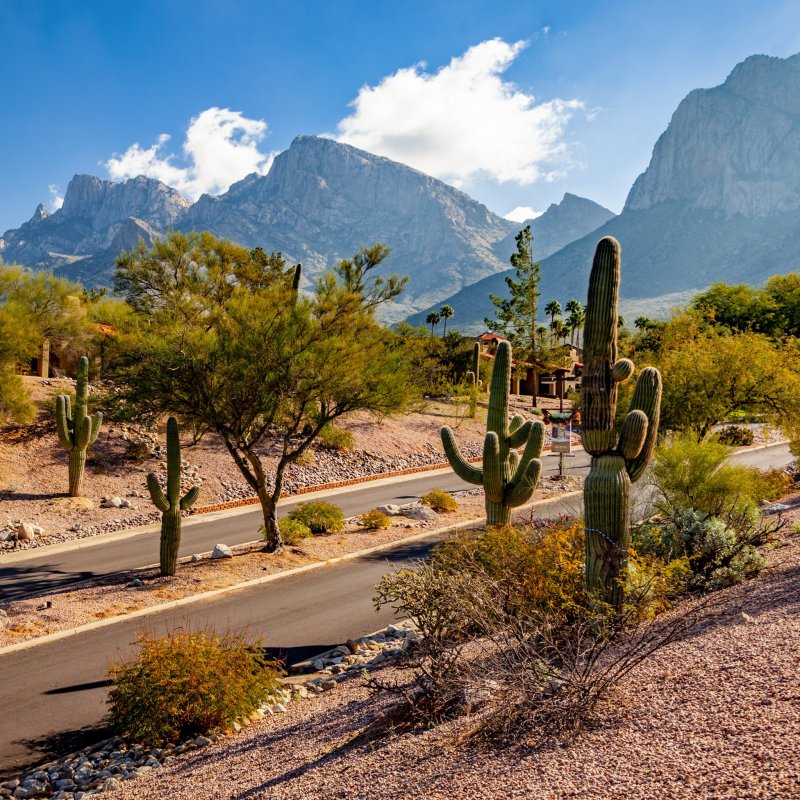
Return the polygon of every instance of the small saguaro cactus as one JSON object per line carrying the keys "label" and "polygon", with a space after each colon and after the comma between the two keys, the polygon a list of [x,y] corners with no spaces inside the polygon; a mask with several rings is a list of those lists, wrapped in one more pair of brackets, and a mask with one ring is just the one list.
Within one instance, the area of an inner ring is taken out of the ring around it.
{"label": "small saguaro cactus", "polygon": [[87,450],[97,439],[102,422],[102,413],[98,412],[93,415],[87,414],[88,384],[88,358],[84,355],[79,361],[77,370],[75,407],[73,412],[69,395],[59,395],[56,399],[56,425],[59,442],[69,455],[69,495],[75,497],[80,495],[85,469]]}
{"label": "small saguaro cactus", "polygon": [[[482,467],[471,465],[459,452],[452,430],[448,426],[441,427],[441,437],[448,460],[456,474],[467,482],[484,486],[487,524],[491,526],[504,525],[510,522],[511,509],[521,505],[529,500],[538,481],[542,466],[540,458],[544,437],[544,424],[540,421],[524,421],[522,415],[517,415],[508,423],[512,355],[509,342],[501,342],[496,353],[490,391],[487,427],[484,443]],[[525,446],[521,457],[515,450]]]}
{"label": "small saguaro cactus", "polygon": [[584,365],[581,390],[582,442],[585,450],[592,456],[591,467],[584,485],[584,508],[586,532],[586,584],[589,591],[597,594],[617,608],[624,600],[624,578],[627,568],[630,539],[632,483],[640,478],[652,457],[658,434],[662,388],[660,372],[649,366],[639,373],[629,411],[617,433],[614,426],[617,403],[618,385],[631,377],[634,371],[634,363],[627,358],[617,359],[618,299],[621,263],[619,242],[611,237],[605,237],[598,243],[590,275],[584,337]]}
{"label": "small saguaro cactus", "polygon": [[484,384],[480,378],[480,363],[481,347],[480,343],[476,341],[473,346],[472,363],[472,372],[474,376],[474,383],[479,389]]}
{"label": "small saguaro cactus", "polygon": [[181,533],[181,511],[190,508],[196,501],[200,490],[198,486],[193,487],[181,498],[180,487],[181,457],[178,424],[174,417],[169,417],[167,424],[167,491],[165,495],[154,472],[147,475],[147,485],[153,502],[162,513],[162,521],[160,539],[160,575],[171,576],[176,572]]}

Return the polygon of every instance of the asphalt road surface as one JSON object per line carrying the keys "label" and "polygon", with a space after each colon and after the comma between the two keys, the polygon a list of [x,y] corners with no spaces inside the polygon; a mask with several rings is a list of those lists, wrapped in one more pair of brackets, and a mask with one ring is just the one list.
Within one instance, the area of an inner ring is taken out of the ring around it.
{"label": "asphalt road surface", "polygon": [[[28,558],[4,564],[0,555],[0,600],[12,600],[58,588],[74,583],[152,564],[158,562],[158,533],[146,532],[135,536],[114,541],[92,543],[90,538],[74,542],[81,547],[53,554],[36,554],[35,549]],[[387,482],[366,483],[331,495],[329,499],[341,507],[348,518],[387,503],[402,504],[415,500],[435,486],[448,492],[474,488],[450,472],[432,475],[424,473]],[[184,521],[180,556],[208,552],[219,542],[232,546],[257,540],[259,526],[262,521],[260,506],[256,505],[248,512],[235,515],[210,514],[205,521],[203,516],[191,517]],[[589,457],[580,449],[573,458],[565,459],[567,472],[576,472],[588,468]],[[279,507],[279,515],[283,516],[308,498],[302,495],[295,499],[282,500]],[[559,458],[545,455],[543,465],[545,475],[557,472]]]}
{"label": "asphalt road surface", "polygon": [[[266,646],[292,663],[350,638],[364,635],[392,621],[394,612],[385,608],[377,613],[372,604],[373,586],[386,571],[424,556],[436,538],[404,544],[379,553],[280,579],[267,584],[140,619],[120,622],[50,643],[0,656],[0,772],[7,773],[71,750],[106,734],[99,727],[105,712],[107,663],[129,654],[138,631],[147,630],[157,634],[178,628],[247,629],[252,636],[262,638]],[[780,446],[736,457],[737,461],[761,467],[776,466],[790,462],[788,448]],[[537,506],[537,515],[546,517],[580,510],[575,498],[565,503],[556,500]],[[97,547],[82,552],[84,559]],[[404,493],[411,482],[402,481]]]}

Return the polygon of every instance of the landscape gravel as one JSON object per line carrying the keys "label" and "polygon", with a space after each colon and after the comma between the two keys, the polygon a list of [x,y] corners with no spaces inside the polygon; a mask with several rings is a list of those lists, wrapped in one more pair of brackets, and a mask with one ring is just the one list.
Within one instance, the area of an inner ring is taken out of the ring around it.
{"label": "landscape gravel", "polygon": [[621,688],[603,726],[585,733],[572,743],[555,743],[539,749],[523,746],[502,750],[454,745],[461,720],[423,734],[395,736],[369,746],[347,747],[347,742],[385,707],[386,699],[376,699],[358,680],[343,681],[336,692],[322,692],[313,703],[288,705],[286,714],[253,724],[236,737],[180,757],[133,785],[127,782],[114,791],[114,798],[169,797],[173,799],[250,798],[293,800],[328,798],[404,800],[423,797],[438,800],[496,798],[613,800],[734,800],[789,800],[800,795],[800,676],[796,668],[800,639],[800,535],[790,534],[783,545],[768,552],[770,567],[758,580],[723,591],[723,614],[657,654],[637,670]]}

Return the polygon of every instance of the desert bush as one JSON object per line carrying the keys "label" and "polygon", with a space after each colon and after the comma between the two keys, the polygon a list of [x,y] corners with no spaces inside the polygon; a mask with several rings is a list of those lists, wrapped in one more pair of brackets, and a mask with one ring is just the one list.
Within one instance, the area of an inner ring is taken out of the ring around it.
{"label": "desert bush", "polygon": [[[299,543],[303,539],[313,536],[311,530],[304,524],[294,519],[287,517],[280,521],[279,526],[282,539],[285,544],[292,545]],[[262,524],[259,529],[259,533],[262,539],[266,540],[265,528]]]}
{"label": "desert bush", "polygon": [[749,446],[753,444],[754,438],[753,432],[748,428],[742,426],[728,425],[721,429],[717,435],[717,440],[722,444],[734,447]]}
{"label": "desert bush", "polygon": [[146,442],[139,440],[129,440],[126,445],[123,456],[126,460],[130,460],[139,463],[143,463],[153,456]]}
{"label": "desert bush", "polygon": [[429,561],[385,577],[378,586],[377,606],[387,604],[415,622],[422,640],[401,666],[411,673],[411,679],[392,683],[370,680],[373,690],[393,692],[400,700],[372,731],[377,736],[385,729],[406,730],[430,726],[457,715],[474,714],[473,734],[505,739],[536,733],[543,735],[574,733],[590,721],[598,705],[638,663],[681,635],[698,620],[697,613],[677,614],[665,620],[642,611],[652,605],[653,587],[640,571],[620,611],[584,594],[581,570],[583,543],[581,524],[564,521],[534,529],[499,529],[463,535],[437,549]]}
{"label": "desert bush", "polygon": [[763,482],[763,488],[762,492],[763,498],[768,501],[778,501],[789,493],[794,481],[792,476],[784,469],[774,468],[760,473],[760,478]]}
{"label": "desert bush", "polygon": [[759,471],[742,465],[724,463],[731,449],[715,441],[698,441],[690,434],[683,434],[663,443],[657,448],[653,465],[652,479],[657,491],[656,505],[661,512],[670,517],[689,511],[697,511],[708,516],[724,516],[736,515],[764,500],[766,488]]}
{"label": "desert bush", "polygon": [[448,493],[439,489],[432,489],[420,498],[422,504],[427,506],[438,512],[446,512],[455,511],[458,506],[457,501]]}
{"label": "desert bush", "polygon": [[206,631],[193,632],[174,632],[160,639],[147,634],[138,635],[139,653],[130,660],[112,664],[108,670],[112,683],[108,698],[110,720],[117,730],[136,741],[148,744],[176,741],[218,728],[227,729],[236,721],[253,713],[280,685],[277,665],[265,658],[258,644],[250,645],[243,635],[231,633],[222,636]]}
{"label": "desert bush", "polygon": [[391,518],[386,514],[375,509],[366,512],[359,517],[359,525],[367,530],[374,530],[385,529],[391,527]]}
{"label": "desert bush", "polygon": [[344,526],[344,513],[338,506],[326,501],[312,501],[301,504],[290,512],[286,518],[299,522],[308,528],[312,534],[319,534],[327,532],[340,532]]}
{"label": "desert bush", "polygon": [[328,424],[322,428],[316,440],[319,445],[326,448],[342,452],[354,450],[355,441],[353,434],[349,431],[338,427],[332,424]]}

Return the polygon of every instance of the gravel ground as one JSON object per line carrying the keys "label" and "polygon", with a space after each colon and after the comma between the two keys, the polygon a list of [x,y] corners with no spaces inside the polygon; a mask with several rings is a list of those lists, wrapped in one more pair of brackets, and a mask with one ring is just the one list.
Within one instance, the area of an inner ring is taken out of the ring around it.
{"label": "gravel ground", "polygon": [[290,704],[286,714],[255,723],[237,736],[178,759],[154,773],[124,784],[111,795],[116,798],[263,798],[293,800],[304,798],[390,799],[517,798],[608,800],[681,800],[786,799],[800,796],[800,675],[796,669],[800,643],[800,535],[790,532],[781,545],[768,551],[769,568],[758,580],[723,592],[724,614],[661,652],[637,670],[619,690],[604,726],[583,734],[574,744],[531,750],[521,747],[498,752],[454,746],[452,736],[461,722],[428,733],[391,738],[371,748],[349,749],[341,747],[375,715],[384,701],[374,701],[357,681],[346,682],[334,691],[305,702]]}

